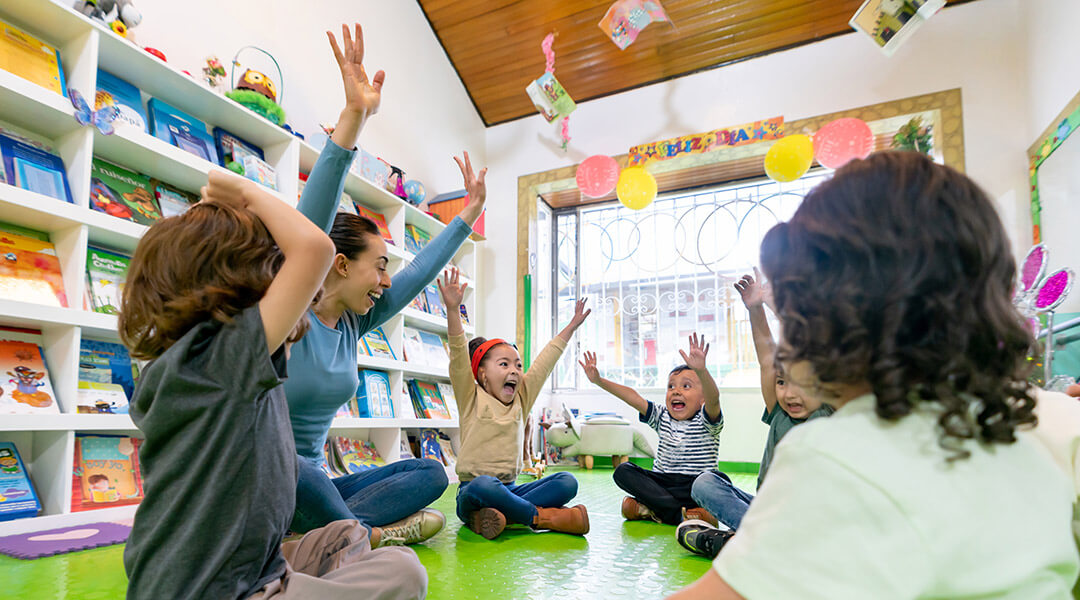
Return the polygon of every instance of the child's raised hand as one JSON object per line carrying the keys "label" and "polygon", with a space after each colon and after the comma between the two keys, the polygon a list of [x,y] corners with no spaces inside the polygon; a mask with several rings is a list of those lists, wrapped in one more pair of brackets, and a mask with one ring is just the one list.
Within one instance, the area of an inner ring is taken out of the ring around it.
{"label": "child's raised hand", "polygon": [[464,186],[468,195],[468,203],[459,216],[471,226],[479,217],[483,210],[486,199],[486,191],[485,176],[488,168],[482,168],[478,174],[474,173],[468,152],[465,151],[463,160],[455,156],[454,159],[462,173]]}
{"label": "child's raised hand", "polygon": [[739,293],[745,306],[749,309],[772,303],[771,290],[769,285],[761,282],[761,275],[755,266],[753,276],[746,274],[733,285]]}
{"label": "child's raised hand", "polygon": [[702,370],[706,369],[706,358],[710,345],[705,343],[704,336],[699,337],[696,331],[689,339],[689,354],[680,349],[680,353],[684,361],[691,369],[698,370]]}
{"label": "child's raised hand", "polygon": [[467,286],[466,282],[460,282],[460,272],[456,267],[452,267],[448,271],[444,271],[443,277],[437,280],[437,284],[448,311],[452,310],[456,313],[462,302],[464,292]]}
{"label": "child's raised hand", "polygon": [[600,376],[597,366],[596,354],[591,352],[586,351],[583,355],[583,361],[579,361],[579,363],[583,369],[589,381],[594,384],[599,384]]}
{"label": "child's raised hand", "polygon": [[341,73],[346,100],[346,110],[365,116],[376,114],[381,101],[381,91],[385,77],[384,71],[378,71],[370,82],[362,63],[364,56],[364,46],[362,30],[360,24],[355,24],[355,37],[350,34],[348,25],[342,24],[342,40],[344,48],[340,48],[332,32],[327,32],[328,37]]}
{"label": "child's raised hand", "polygon": [[571,320],[570,326],[576,329],[576,328],[580,326],[591,313],[591,309],[585,310],[585,305],[587,302],[588,298],[581,298],[575,302],[575,313]]}

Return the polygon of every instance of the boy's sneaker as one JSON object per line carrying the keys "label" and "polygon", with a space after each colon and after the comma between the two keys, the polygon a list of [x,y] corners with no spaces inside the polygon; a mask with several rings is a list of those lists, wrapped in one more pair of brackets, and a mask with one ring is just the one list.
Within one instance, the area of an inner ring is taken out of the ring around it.
{"label": "boy's sneaker", "polygon": [[719,526],[718,520],[704,508],[698,507],[688,509],[684,506],[682,509],[682,521],[693,520],[699,520],[704,521],[715,527]]}
{"label": "boy's sneaker", "polygon": [[492,540],[499,536],[506,526],[506,520],[504,515],[496,509],[492,508],[481,508],[471,513],[466,524],[469,529],[487,539]]}
{"label": "boy's sneaker", "polygon": [[734,535],[734,531],[727,529],[719,529],[704,521],[691,519],[683,522],[678,527],[676,532],[677,540],[681,546],[694,553],[705,556],[711,559],[716,557],[726,542]]}
{"label": "boy's sneaker", "polygon": [[652,520],[658,523],[661,522],[652,510],[632,497],[628,496],[624,498],[621,507],[622,516],[627,520]]}
{"label": "boy's sneaker", "polygon": [[445,525],[445,516],[439,511],[432,509],[425,508],[406,518],[379,528],[379,538],[373,547],[413,544],[424,541],[432,537],[442,530]]}

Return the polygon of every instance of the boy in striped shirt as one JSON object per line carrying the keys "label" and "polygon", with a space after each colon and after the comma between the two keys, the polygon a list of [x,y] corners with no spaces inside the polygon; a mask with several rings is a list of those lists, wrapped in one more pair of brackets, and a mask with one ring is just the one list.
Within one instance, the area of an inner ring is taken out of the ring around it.
{"label": "boy in striped shirt", "polygon": [[706,367],[706,357],[709,345],[695,333],[690,339],[689,353],[679,350],[685,363],[672,370],[669,375],[665,402],[662,406],[647,400],[631,388],[602,378],[597,370],[595,353],[586,352],[581,364],[590,382],[627,403],[639,412],[641,421],[649,424],[659,435],[659,445],[653,471],[628,462],[618,466],[614,474],[615,483],[629,494],[622,502],[622,515],[629,520],[649,519],[668,524],[677,524],[688,518],[699,519],[716,524],[715,518],[691,499],[691,487],[696,477],[707,471],[723,476],[717,469],[718,442],[723,423],[717,385]]}

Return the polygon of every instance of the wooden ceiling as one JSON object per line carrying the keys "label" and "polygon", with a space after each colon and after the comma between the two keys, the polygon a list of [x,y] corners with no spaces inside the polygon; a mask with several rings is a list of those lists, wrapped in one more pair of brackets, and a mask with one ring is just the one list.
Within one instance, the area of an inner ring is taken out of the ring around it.
{"label": "wooden ceiling", "polygon": [[[418,0],[421,7],[464,84],[484,123],[488,126],[537,114],[524,88],[544,72],[545,62],[540,45],[546,33],[555,32],[555,75],[577,103],[850,32],[848,22],[864,0],[661,0],[672,23],[651,23],[626,50],[619,50],[597,25],[614,0]],[[974,0],[948,0],[949,7]],[[876,51],[868,40],[865,51]]]}

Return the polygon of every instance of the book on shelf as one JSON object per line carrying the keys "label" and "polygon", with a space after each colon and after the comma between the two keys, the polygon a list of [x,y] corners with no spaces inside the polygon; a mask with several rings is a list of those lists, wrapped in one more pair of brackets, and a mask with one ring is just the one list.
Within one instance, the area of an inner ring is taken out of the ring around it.
{"label": "book on shelf", "polygon": [[365,369],[360,371],[359,376],[360,382],[357,390],[356,397],[359,416],[364,418],[369,417],[394,418],[394,414],[389,375],[385,372]]}
{"label": "book on shelf", "polygon": [[382,237],[386,243],[394,245],[395,243],[390,233],[387,222],[384,215],[373,211],[359,204],[354,203],[354,207],[358,216],[366,217],[376,224]]}
{"label": "book on shelf", "polygon": [[471,324],[467,311],[466,306],[462,304],[459,308],[461,317],[462,323],[467,326]]}
{"label": "book on shelf", "polygon": [[411,459],[416,457],[411,448],[407,435],[402,435],[400,440],[399,459]]}
{"label": "book on shelf", "polygon": [[214,164],[220,164],[214,140],[207,132],[205,123],[156,98],[151,98],[147,104],[148,114],[150,125],[150,133],[158,138]]}
{"label": "book on shelf", "polygon": [[356,206],[351,197],[344,192],[339,200],[338,212],[349,214],[355,216],[359,216]]}
{"label": "book on shelf", "polygon": [[421,344],[421,361],[433,367],[444,369],[449,368],[449,356],[447,352],[442,338],[438,335],[434,333],[422,330],[416,330]]}
{"label": "book on shelf", "polygon": [[143,499],[143,486],[138,457],[138,449],[141,442],[138,438],[122,436],[76,434],[71,508],[73,512],[116,506],[136,504]]}
{"label": "book on shelf", "polygon": [[94,311],[106,314],[118,314],[127,273],[131,258],[108,250],[88,245],[87,251],[86,268],[90,286],[91,303]]}
{"label": "book on shelf", "polygon": [[334,437],[333,441],[345,471],[349,474],[358,473],[377,468],[386,464],[372,443],[368,441],[357,440],[345,437]]}
{"label": "book on shelf", "polygon": [[47,233],[32,229],[4,222],[0,222],[0,235],[5,234],[12,234],[40,241],[47,242],[51,241]]}
{"label": "book on shelf", "polygon": [[438,441],[438,433],[433,429],[422,429],[419,436],[420,450],[420,458],[435,460],[443,464],[445,464],[441,446]]}
{"label": "book on shelf", "polygon": [[451,419],[455,421],[459,419],[459,413],[455,395],[451,384],[443,382],[438,382],[436,385],[445,406],[446,407]]}
{"label": "book on shelf", "polygon": [[95,96],[95,111],[107,106],[116,106],[120,112],[113,124],[129,127],[149,134],[149,129],[140,91],[137,87],[125,80],[99,68],[97,74],[97,88]]}
{"label": "book on shelf", "polygon": [[180,215],[187,211],[190,207],[199,201],[199,197],[195,195],[179,189],[155,179],[151,179],[150,181],[158,207],[162,218],[166,218]]}
{"label": "book on shelf", "polygon": [[324,461],[321,466],[324,473],[331,478],[341,477],[345,474],[337,455],[337,450],[329,438],[324,443],[323,451]]}
{"label": "book on shelf", "polygon": [[412,224],[407,224],[405,228],[405,245],[407,250],[415,254],[420,252],[430,241],[431,237],[427,232]]}
{"label": "book on shelf", "polygon": [[428,312],[428,309],[426,297],[426,292],[422,291],[410,302],[408,307],[422,312]]}
{"label": "book on shelf", "polygon": [[66,97],[66,85],[59,51],[53,46],[4,21],[0,21],[0,69]]}
{"label": "book on shelf", "polygon": [[0,441],[0,521],[36,516],[41,509],[41,504],[38,498],[27,470],[15,445],[11,442]]}
{"label": "book on shelf", "polygon": [[132,360],[126,347],[120,344],[83,338],[80,342],[79,365],[79,386],[76,405],[78,413],[128,414],[128,403],[133,396],[135,383],[138,377],[137,365]]}
{"label": "book on shelf", "polygon": [[245,155],[253,155],[265,161],[265,156],[262,148],[239,137],[219,127],[213,127],[213,137],[218,155],[220,165],[239,174],[244,175],[241,163]]}
{"label": "book on shelf", "polygon": [[126,219],[142,225],[151,225],[162,218],[161,211],[157,203],[150,178],[94,156],[91,167],[90,207],[94,210],[116,217]]}
{"label": "book on shelf", "polygon": [[58,307],[68,307],[59,261],[54,245],[46,240],[5,232],[0,232],[0,298]]}
{"label": "book on shelf", "polygon": [[450,415],[435,384],[414,379],[409,381],[408,387],[410,396],[414,404],[414,408],[419,410],[420,418],[441,419],[451,419]]}
{"label": "book on shelf", "polygon": [[0,327],[0,414],[60,414],[60,408],[52,383],[43,350],[44,341],[40,330]]}
{"label": "book on shelf", "polygon": [[396,357],[385,333],[381,327],[376,327],[361,337],[361,344],[369,356],[387,358],[396,361]]}
{"label": "book on shelf", "polygon": [[63,160],[55,154],[38,146],[27,143],[21,139],[5,134],[0,134],[0,155],[2,159],[5,182],[16,187],[63,201],[73,203],[69,184]]}
{"label": "book on shelf", "polygon": [[431,284],[426,287],[424,291],[427,308],[429,313],[443,318],[447,318],[446,310],[436,284]]}
{"label": "book on shelf", "polygon": [[[360,153],[359,162],[360,176],[380,189],[385,189],[391,172],[391,168],[390,164],[361,148]],[[354,166],[358,162],[354,160]]]}
{"label": "book on shelf", "polygon": [[423,346],[423,342],[417,329],[407,326],[403,326],[403,360],[416,363],[423,362],[426,353]]}

